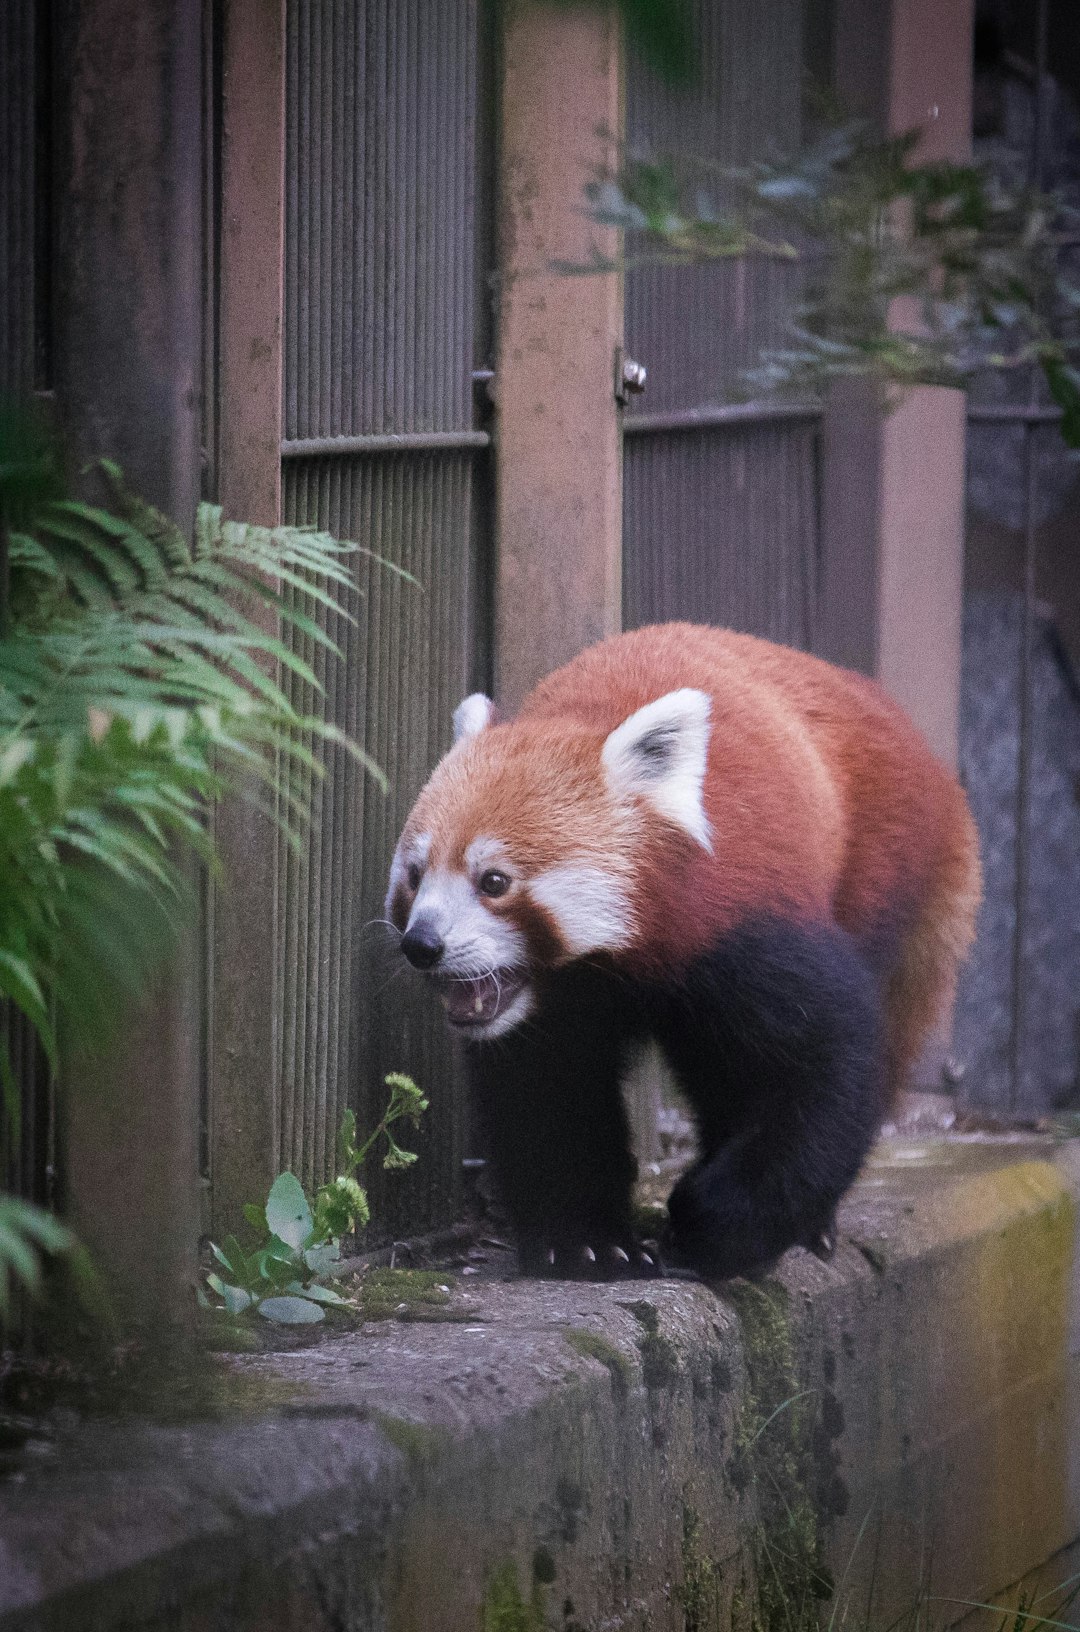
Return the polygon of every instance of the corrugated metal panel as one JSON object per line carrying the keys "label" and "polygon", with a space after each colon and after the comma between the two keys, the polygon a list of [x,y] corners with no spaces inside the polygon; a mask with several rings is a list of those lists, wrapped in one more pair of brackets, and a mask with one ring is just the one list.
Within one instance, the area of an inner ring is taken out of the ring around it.
{"label": "corrugated metal panel", "polygon": [[[623,613],[629,627],[658,618],[691,617],[729,624],[803,644],[811,643],[816,553],[816,438],[806,418],[692,427],[678,424],[696,410],[725,400],[764,346],[779,338],[794,291],[793,274],[786,265],[765,261],[683,267],[639,267],[626,279],[626,342],[628,351],[648,368],[648,392],[627,414]],[[799,140],[803,76],[804,0],[778,0],[767,6],[746,6],[738,0],[698,0],[694,11],[701,51],[701,76],[693,91],[674,93],[633,64],[627,82],[629,149],[737,163],[789,148]],[[662,428],[634,428],[660,416],[669,422]]]}
{"label": "corrugated metal panel", "polygon": [[314,521],[409,569],[421,582],[415,588],[366,559],[359,565],[357,625],[336,624],[345,663],[315,666],[327,675],[329,713],[375,757],[391,779],[387,798],[341,754],[331,753],[305,858],[282,857],[279,911],[280,1159],[312,1182],[328,1172],[340,1112],[351,1102],[368,1123],[381,1109],[385,1071],[408,1069],[432,1098],[418,1167],[386,1187],[371,1174],[379,1231],[415,1230],[451,1217],[459,1201],[464,1112],[443,1019],[403,971],[381,917],[387,867],[403,818],[431,766],[448,744],[452,709],[478,679],[475,493],[484,457],[473,410],[478,22],[476,0],[368,0],[367,5],[295,0],[288,7],[284,507],[287,520]]}
{"label": "corrugated metal panel", "polygon": [[9,395],[30,393],[35,383],[35,264],[36,109],[35,96],[36,14],[39,9],[34,0],[6,0],[0,11],[0,223],[0,392]]}
{"label": "corrugated metal panel", "polygon": [[14,1137],[5,1120],[5,1130],[0,1142],[0,1189],[47,1204],[53,1204],[56,1198],[55,1145],[55,1087],[48,1064],[30,1024],[7,1003],[0,1006],[0,1041],[8,1052],[20,1092],[20,1118]]}
{"label": "corrugated metal panel", "polygon": [[[9,0],[0,11],[0,396],[26,400],[38,384],[43,384],[44,338],[41,333],[42,295],[47,289],[48,267],[42,264],[40,237],[48,176],[41,173],[42,116],[48,89],[40,80],[46,42],[47,8],[38,0]],[[54,1201],[54,1084],[30,1023],[8,1005],[0,1003],[0,1038],[12,1063],[20,1100],[19,1127],[13,1131],[0,1107],[0,1188],[45,1203]]]}
{"label": "corrugated metal panel", "polygon": [[472,308],[477,35],[476,0],[371,0],[366,4],[293,0],[288,13],[288,124],[286,289],[285,438],[471,428]]}
{"label": "corrugated metal panel", "polygon": [[816,472],[818,431],[811,421],[635,436],[627,449],[624,495],[624,600],[630,625],[676,619],[732,626],[787,643],[808,646],[812,632],[816,584],[817,503]]}

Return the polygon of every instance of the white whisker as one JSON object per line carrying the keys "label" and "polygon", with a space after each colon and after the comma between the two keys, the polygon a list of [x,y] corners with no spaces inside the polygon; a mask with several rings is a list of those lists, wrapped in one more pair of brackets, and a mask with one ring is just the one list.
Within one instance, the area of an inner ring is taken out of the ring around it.
{"label": "white whisker", "polygon": [[362,933],[374,927],[379,926],[386,927],[396,934],[400,935],[398,928],[391,920],[385,918],[377,917],[364,922],[360,927]]}

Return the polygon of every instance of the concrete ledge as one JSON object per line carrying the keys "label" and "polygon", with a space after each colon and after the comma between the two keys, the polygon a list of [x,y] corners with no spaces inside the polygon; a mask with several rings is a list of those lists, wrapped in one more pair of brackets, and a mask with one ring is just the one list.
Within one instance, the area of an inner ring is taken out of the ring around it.
{"label": "concrete ledge", "polygon": [[1080,1508],[1070,1475],[1068,1418],[1077,1156],[1046,1144],[885,1143],[844,1209],[841,1246],[829,1266],[792,1252],[774,1280],[715,1291],[693,1283],[484,1285],[477,1319],[466,1325],[378,1325],[289,1354],[228,1360],[237,1400],[224,1420],[186,1423],[59,1421],[50,1455],[0,1485],[0,1628],[166,1628],[197,1632],[412,1628],[501,1632],[585,1628],[805,1627],[857,1603],[860,1625],[884,1628],[929,1593],[930,1621],[945,1626],[1045,1562],[1080,1535]]}

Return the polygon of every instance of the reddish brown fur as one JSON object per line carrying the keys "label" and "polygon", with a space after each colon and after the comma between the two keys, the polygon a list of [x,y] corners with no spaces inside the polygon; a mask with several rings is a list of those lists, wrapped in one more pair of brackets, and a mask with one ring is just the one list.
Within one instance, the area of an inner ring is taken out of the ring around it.
{"label": "reddish brown fur", "polygon": [[[516,721],[490,728],[464,743],[439,767],[410,818],[407,832],[432,832],[432,860],[459,867],[467,844],[481,832],[507,841],[527,871],[583,857],[620,874],[630,888],[640,932],[620,961],[645,973],[676,970],[745,918],[763,911],[808,920],[833,920],[853,935],[879,971],[886,992],[891,1079],[898,1084],[951,993],[957,965],[970,943],[980,887],[976,834],[962,790],[897,706],[871,681],[807,655],[744,635],[685,624],[667,624],[625,634],[590,649],[544,680],[527,699]],[[699,689],[711,698],[710,738],[703,802],[712,830],[712,854],[644,806],[628,814],[614,811],[604,784],[599,753],[608,734],[642,705],[684,686]]]}

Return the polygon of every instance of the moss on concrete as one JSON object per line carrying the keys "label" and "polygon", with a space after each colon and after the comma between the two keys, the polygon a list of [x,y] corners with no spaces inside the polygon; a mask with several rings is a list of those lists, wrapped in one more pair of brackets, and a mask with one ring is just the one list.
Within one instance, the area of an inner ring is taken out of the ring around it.
{"label": "moss on concrete", "polygon": [[609,1370],[613,1392],[618,1398],[625,1398],[632,1384],[634,1372],[631,1362],[611,1341],[593,1330],[581,1327],[570,1327],[564,1333],[566,1341],[579,1355],[597,1360]]}
{"label": "moss on concrete", "polygon": [[480,1622],[481,1632],[547,1632],[548,1624],[545,1612],[545,1593],[543,1583],[536,1578],[536,1571],[528,1599],[522,1594],[517,1567],[513,1561],[506,1561],[492,1570],[488,1577],[482,1602]]}
{"label": "moss on concrete", "polygon": [[675,1590],[684,1614],[684,1632],[717,1632],[721,1621],[723,1569],[709,1552],[699,1514],[693,1505],[686,1503],[683,1509],[683,1524],[681,1548],[681,1579]]}
{"label": "moss on concrete", "polygon": [[643,1336],[637,1341],[641,1356],[643,1381],[650,1392],[670,1387],[677,1381],[681,1371],[678,1351],[673,1343],[660,1332],[658,1311],[648,1300],[643,1299],[622,1305],[635,1317],[643,1331]]}
{"label": "moss on concrete", "polygon": [[448,1318],[447,1309],[450,1301],[455,1279],[444,1271],[404,1269],[381,1267],[370,1269],[364,1276],[358,1294],[361,1311],[365,1320]]}
{"label": "moss on concrete", "polygon": [[379,1413],[373,1419],[387,1439],[406,1455],[414,1467],[427,1467],[449,1446],[450,1438],[448,1430],[440,1425],[427,1425],[407,1419]]}
{"label": "moss on concrete", "polygon": [[758,1517],[749,1543],[755,1586],[744,1611],[754,1632],[817,1632],[821,1602],[832,1596],[833,1584],[826,1566],[816,1498],[813,1394],[800,1386],[797,1352],[787,1291],[778,1281],[733,1286],[728,1294],[740,1317],[747,1375],[736,1425],[736,1450],[732,1474],[737,1487],[754,1492]]}

